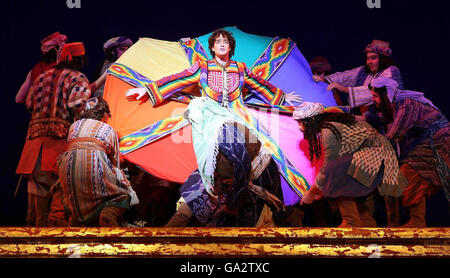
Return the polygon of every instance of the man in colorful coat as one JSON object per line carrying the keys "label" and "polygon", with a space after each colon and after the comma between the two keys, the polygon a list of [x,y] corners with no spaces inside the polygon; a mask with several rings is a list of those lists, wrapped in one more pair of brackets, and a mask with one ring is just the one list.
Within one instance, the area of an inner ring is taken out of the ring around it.
{"label": "man in colorful coat", "polygon": [[[149,99],[154,106],[160,104],[178,92],[191,86],[198,86],[202,95],[190,101],[186,115],[192,126],[192,138],[198,166],[198,174],[201,179],[202,187],[209,195],[217,197],[215,191],[214,172],[216,168],[216,159],[220,148],[219,135],[227,123],[239,123],[252,132],[262,144],[259,156],[270,154],[274,159],[280,171],[290,184],[292,189],[301,196],[307,187],[307,182],[295,168],[289,163],[279,147],[262,128],[245,107],[243,101],[244,94],[250,92],[255,94],[270,104],[279,105],[285,101],[289,103],[302,101],[299,97],[293,94],[286,94],[266,81],[252,74],[243,63],[237,62],[230,59],[234,53],[235,41],[231,33],[224,30],[216,30],[209,39],[209,48],[214,59],[207,61],[200,61],[184,71],[147,84],[144,88],[131,89],[126,94],[129,100],[144,100]],[[263,169],[270,163],[268,158],[263,166],[258,166]],[[192,200],[185,200],[189,204],[193,204]],[[257,164],[254,159],[252,167]],[[197,209],[191,208],[195,214]]]}

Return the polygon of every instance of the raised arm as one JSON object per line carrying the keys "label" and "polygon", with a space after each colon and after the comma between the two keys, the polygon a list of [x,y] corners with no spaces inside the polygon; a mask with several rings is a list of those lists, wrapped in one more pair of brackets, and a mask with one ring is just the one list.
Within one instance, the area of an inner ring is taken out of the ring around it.
{"label": "raised arm", "polygon": [[198,62],[189,68],[179,73],[174,74],[160,79],[154,82],[146,84],[144,88],[140,88],[132,89],[126,92],[126,95],[129,100],[139,100],[144,101],[149,99],[153,107],[161,103],[165,100],[169,98],[174,94],[194,84],[199,83],[200,80],[201,68],[200,64]]}

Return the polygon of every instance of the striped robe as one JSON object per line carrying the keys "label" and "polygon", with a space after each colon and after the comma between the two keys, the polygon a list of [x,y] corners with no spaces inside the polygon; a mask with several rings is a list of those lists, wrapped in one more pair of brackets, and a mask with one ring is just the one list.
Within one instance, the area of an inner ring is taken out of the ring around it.
{"label": "striped robe", "polygon": [[[91,119],[83,119],[75,122],[70,128],[67,140],[68,148],[58,159],[58,171],[64,194],[64,203],[71,213],[74,218],[79,222],[89,224],[96,224],[100,211],[106,206],[114,206],[126,208],[130,207],[130,196],[131,188],[128,180],[120,169],[119,160],[119,147],[118,136],[112,127],[105,123]],[[93,142],[79,140],[87,140],[86,138],[96,140]]]}
{"label": "striped robe", "polygon": [[[410,205],[416,203],[421,195],[428,195],[444,184],[438,174],[438,168],[436,164],[436,158],[431,147],[429,136],[424,136],[437,121],[441,122],[440,127],[434,131],[432,136],[435,148],[439,154],[447,168],[450,167],[450,125],[445,117],[439,110],[415,100],[407,98],[399,101],[394,101],[394,121],[389,125],[386,133],[386,137],[400,143],[403,147],[400,159],[400,164],[408,163],[422,178],[431,183],[432,187],[424,183],[419,182],[417,183],[410,182],[410,186],[405,189],[403,200],[404,205]],[[450,178],[447,171],[446,183],[450,184]],[[418,139],[422,141],[418,144],[413,142]]]}
{"label": "striped robe", "polygon": [[364,66],[363,66],[342,72],[337,72],[326,76],[325,79],[328,84],[335,82],[343,86],[349,88],[349,103],[352,108],[358,107],[370,104],[372,103],[372,96],[368,86],[373,79],[380,77],[385,77],[390,78],[394,80],[399,84],[399,88],[403,90],[403,83],[401,75],[399,70],[396,66],[391,66],[386,69],[375,74],[367,73]]}

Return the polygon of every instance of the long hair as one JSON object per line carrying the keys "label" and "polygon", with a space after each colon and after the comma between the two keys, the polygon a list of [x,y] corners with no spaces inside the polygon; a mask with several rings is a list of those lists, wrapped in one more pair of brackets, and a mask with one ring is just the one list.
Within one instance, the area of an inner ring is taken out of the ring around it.
{"label": "long hair", "polygon": [[81,117],[81,119],[92,119],[96,120],[101,121],[106,114],[109,117],[111,117],[109,106],[107,102],[101,97],[99,97],[101,96],[97,97],[98,101],[97,105],[91,109],[87,110]]}
{"label": "long hair", "polygon": [[53,48],[53,49],[50,50],[42,56],[41,61],[47,64],[49,64],[55,62],[57,59],[57,50]]}
{"label": "long hair", "polygon": [[222,29],[217,29],[219,30],[215,30],[211,35],[208,40],[208,47],[211,54],[213,58],[215,57],[215,53],[211,50],[214,46],[216,38],[221,35],[227,39],[229,43],[230,48],[229,57],[230,59],[234,54],[235,49],[236,45],[236,42],[233,36],[230,32],[227,31]]}
{"label": "long hair", "polygon": [[[381,54],[377,53],[379,61],[379,65],[378,72],[384,71],[386,69],[391,66],[395,66],[395,63],[391,57]],[[365,61],[364,63],[365,65],[364,69],[366,73],[371,73],[371,72]],[[365,53],[365,59],[367,59],[367,53]]]}
{"label": "long hair", "polygon": [[57,64],[58,65],[54,68],[61,69],[70,69],[75,70],[81,72],[83,69],[87,64],[87,60],[86,55],[81,55],[83,56],[74,56],[71,61],[63,61]]}
{"label": "long hair", "polygon": [[322,146],[320,140],[320,134],[323,128],[327,128],[331,130],[336,137],[339,142],[341,139],[341,135],[338,129],[330,122],[338,122],[346,125],[351,126],[355,123],[355,119],[353,115],[346,113],[323,113],[312,117],[299,120],[304,126],[304,132],[303,130],[304,138],[309,142],[309,151],[311,163],[314,159],[314,155],[318,160],[321,156],[322,152]]}
{"label": "long hair", "polygon": [[379,94],[381,101],[381,105],[378,107],[376,107],[376,111],[382,113],[382,119],[381,117],[382,123],[386,126],[393,122],[394,116],[394,112],[390,101],[388,97],[387,89],[385,86],[378,88],[374,87],[369,84],[368,86],[370,90],[374,90],[375,92]]}

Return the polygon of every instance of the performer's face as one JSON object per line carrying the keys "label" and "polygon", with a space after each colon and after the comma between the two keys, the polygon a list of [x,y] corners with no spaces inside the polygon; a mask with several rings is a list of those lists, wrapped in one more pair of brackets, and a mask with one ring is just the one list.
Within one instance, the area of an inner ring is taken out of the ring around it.
{"label": "performer's face", "polygon": [[117,58],[119,58],[128,48],[127,46],[124,46],[116,48]]}
{"label": "performer's face", "polygon": [[372,73],[374,73],[378,72],[379,66],[379,56],[377,53],[373,52],[368,52],[366,58],[366,64],[369,68]]}
{"label": "performer's face", "polygon": [[216,56],[222,59],[224,58],[228,59],[229,54],[230,50],[230,46],[227,38],[222,35],[218,35],[220,36],[216,37],[214,45],[212,49]]}
{"label": "performer's face", "polygon": [[381,101],[382,103],[380,95],[372,89],[371,93],[372,95],[372,100],[376,107],[380,107],[381,105]]}

